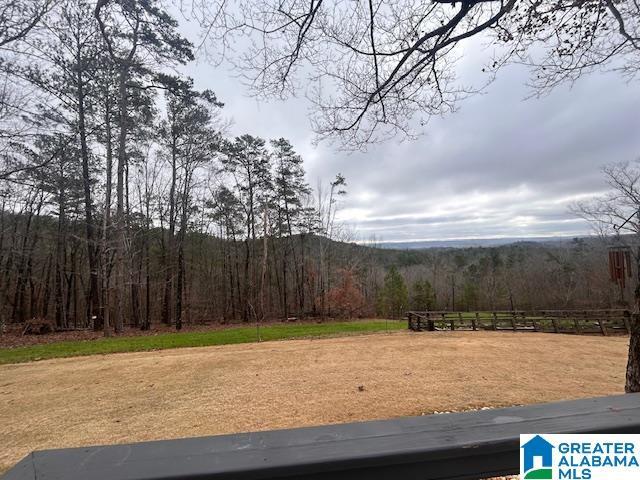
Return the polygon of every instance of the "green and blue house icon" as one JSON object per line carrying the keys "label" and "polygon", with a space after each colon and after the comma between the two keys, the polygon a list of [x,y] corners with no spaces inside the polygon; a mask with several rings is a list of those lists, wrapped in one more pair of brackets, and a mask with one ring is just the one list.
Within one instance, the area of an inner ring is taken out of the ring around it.
{"label": "green and blue house icon", "polygon": [[553,464],[552,458],[554,446],[546,440],[541,435],[537,435],[521,446],[523,450],[523,467],[524,479],[529,480],[537,479],[538,480],[552,480]]}

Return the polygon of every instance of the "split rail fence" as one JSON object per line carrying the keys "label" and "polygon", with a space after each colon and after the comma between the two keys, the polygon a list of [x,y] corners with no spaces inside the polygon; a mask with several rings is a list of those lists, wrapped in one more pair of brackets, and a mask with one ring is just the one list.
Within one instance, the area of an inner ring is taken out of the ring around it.
{"label": "split rail fence", "polygon": [[457,330],[492,330],[523,331],[578,334],[599,334],[603,335],[618,334],[629,334],[631,327],[631,314],[630,310],[615,309],[601,310],[577,310],[503,311],[477,311],[473,312],[451,311],[407,311],[408,329],[415,331]]}

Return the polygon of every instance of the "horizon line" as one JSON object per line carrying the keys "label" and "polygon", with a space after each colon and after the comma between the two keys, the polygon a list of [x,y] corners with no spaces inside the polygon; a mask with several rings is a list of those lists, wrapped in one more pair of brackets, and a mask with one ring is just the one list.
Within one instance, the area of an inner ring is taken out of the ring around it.
{"label": "horizon line", "polygon": [[479,240],[477,241],[498,240],[515,240],[538,239],[565,239],[576,238],[597,237],[599,234],[590,233],[585,233],[581,234],[559,235],[536,235],[514,236],[503,236],[481,237],[462,237],[438,239],[436,238],[411,239],[405,240],[364,240],[358,241],[355,243],[370,244],[381,243],[385,244],[404,243],[437,242],[470,241]]}

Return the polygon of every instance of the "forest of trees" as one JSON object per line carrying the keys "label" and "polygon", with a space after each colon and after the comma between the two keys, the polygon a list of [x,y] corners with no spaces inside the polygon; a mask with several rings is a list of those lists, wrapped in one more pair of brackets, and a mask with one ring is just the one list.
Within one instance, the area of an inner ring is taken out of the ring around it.
{"label": "forest of trees", "polygon": [[[521,244],[483,249],[396,251],[358,245],[335,219],[348,182],[339,172],[312,191],[305,178],[303,160],[286,137],[263,139],[250,134],[229,136],[222,100],[213,91],[196,89],[193,80],[180,72],[197,57],[217,66],[228,61],[249,92],[261,98],[308,97],[311,127],[318,140],[328,139],[347,149],[363,149],[392,137],[411,138],[427,130],[428,118],[454,112],[461,100],[484,89],[507,64],[526,65],[532,72],[528,85],[533,96],[543,95],[595,71],[615,71],[632,82],[640,70],[640,4],[635,0],[542,1],[538,0],[437,0],[420,2],[307,0],[0,0],[0,331],[36,317],[62,328],[92,328],[110,336],[130,327],[150,330],[152,324],[182,328],[184,323],[253,321],[315,317],[400,316],[405,309],[503,309],[633,307],[626,391],[640,391],[640,286],[640,246],[632,240],[635,280],[623,291],[607,279],[607,243],[596,239],[550,244]],[[611,193],[575,206],[575,211],[610,238],[622,229],[636,239],[640,233],[639,166],[620,165],[604,171]],[[479,86],[458,77],[456,64],[479,37],[486,55]],[[185,39],[177,19],[190,25],[194,38]]]}
{"label": "forest of trees", "polygon": [[[27,0],[3,3],[0,30],[2,88],[0,92],[0,270],[0,319],[5,325],[37,318],[53,319],[58,328],[96,328],[108,335],[129,326],[146,329],[156,322],[181,328],[184,322],[239,322],[296,317],[399,316],[404,308],[465,309],[562,308],[622,305],[623,297],[607,279],[604,245],[580,240],[562,245],[515,245],[501,248],[396,252],[349,244],[350,236],[335,220],[348,181],[339,174],[312,190],[306,181],[302,158],[286,138],[264,139],[247,134],[232,138],[227,133],[223,102],[211,90],[197,91],[191,79],[179,73],[182,66],[194,60],[196,48],[180,32],[173,13],[190,11],[212,35],[205,35],[206,45],[247,28],[248,10],[222,11],[218,17],[206,7],[181,2],[178,6],[152,1]],[[429,2],[428,9],[452,16],[448,32],[427,50],[411,50],[429,58],[451,45],[468,37],[455,31],[471,26],[470,34],[505,21],[503,28],[529,25],[517,38],[524,46],[527,36],[551,27],[553,14],[534,2],[521,11],[513,3],[462,2],[462,7]],[[320,106],[325,116],[344,136],[354,131],[356,145],[374,139],[370,130],[360,128],[366,116],[357,112],[374,112],[371,127],[389,122],[395,130],[404,128],[393,121],[407,109],[400,97],[392,110],[378,74],[378,54],[373,43],[373,58],[359,52],[375,62],[377,75],[361,77],[378,85],[373,94],[355,94],[357,105]],[[606,19],[595,23],[592,35],[609,35],[611,26],[633,16],[631,3],[597,7],[588,2],[568,8],[591,26],[593,14]],[[308,36],[294,41],[295,53],[269,65],[261,84],[268,94],[273,82],[281,81],[284,92],[297,61],[306,58]],[[316,20],[317,9],[303,15],[320,38],[334,30]],[[408,89],[424,75],[418,63],[403,74]],[[350,22],[379,14],[356,9]],[[278,50],[267,41],[264,59],[269,60]],[[634,54],[635,40],[623,36],[623,46]],[[565,22],[555,27],[569,36]],[[320,136],[331,133],[319,123]],[[515,39],[498,35],[498,43]],[[333,48],[358,47],[340,43]],[[404,53],[394,51],[388,61]],[[420,44],[431,42],[431,33]]]}
{"label": "forest of trees", "polygon": [[[129,191],[137,193],[125,211],[127,246],[122,295],[123,322],[112,327],[150,328],[151,324],[220,323],[307,318],[401,317],[406,310],[486,310],[598,308],[627,307],[632,301],[631,285],[624,292],[608,279],[606,243],[598,238],[539,243],[525,242],[490,248],[395,250],[329,240],[328,236],[340,186],[333,182],[319,202],[327,211],[315,207],[304,182],[300,180],[301,196],[285,194],[278,189],[282,157],[267,155],[274,173],[269,189],[257,188],[255,213],[249,207],[249,198],[241,195],[242,184],[223,184],[211,192],[204,188],[183,207],[179,196],[173,226],[168,216],[172,204],[165,199],[171,189],[171,176],[163,187],[154,173],[153,194],[146,178],[134,177]],[[63,328],[92,327],[90,304],[91,283],[81,201],[71,202],[64,218],[58,212],[57,197],[34,187],[27,200],[5,196],[0,225],[0,267],[3,271],[2,296],[6,321],[19,323],[34,317],[50,318]],[[116,287],[111,233],[106,233],[107,267],[99,272],[100,304],[104,317],[117,320]],[[155,167],[171,165],[167,159],[152,162]]]}
{"label": "forest of trees", "polygon": [[[3,323],[22,322],[34,317],[53,318],[58,328],[89,327],[119,332],[127,325],[148,329],[153,320],[181,327],[186,314],[225,321],[259,319],[278,311],[279,316],[323,310],[330,287],[331,254],[326,244],[309,236],[333,237],[337,201],[344,193],[345,179],[341,176],[312,192],[306,181],[301,158],[285,138],[267,140],[249,135],[227,138],[222,103],[211,91],[195,91],[192,80],[177,73],[179,66],[194,59],[193,45],[179,34],[177,22],[156,2],[71,1],[11,3],[3,11],[1,68],[5,79],[0,101],[3,139],[0,178],[0,261],[3,273],[0,289],[0,312]],[[305,256],[314,247],[313,260]]]}
{"label": "forest of trees", "polygon": [[[623,290],[609,279],[607,267],[607,252],[612,240],[596,237],[538,243],[532,242],[519,242],[498,247],[482,248],[438,248],[416,251],[411,250],[394,252],[386,251],[385,265],[393,265],[386,270],[387,275],[381,282],[379,313],[391,312],[393,317],[407,310],[449,310],[453,311],[616,308],[629,308],[633,303],[633,289],[627,284]],[[393,298],[390,302],[384,303],[387,297]]]}

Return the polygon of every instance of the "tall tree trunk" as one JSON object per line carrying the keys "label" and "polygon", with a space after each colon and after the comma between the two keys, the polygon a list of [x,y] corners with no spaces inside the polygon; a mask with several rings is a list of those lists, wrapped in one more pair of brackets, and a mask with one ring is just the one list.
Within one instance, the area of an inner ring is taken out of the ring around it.
{"label": "tall tree trunk", "polygon": [[151,192],[149,191],[148,178],[145,178],[145,197],[144,201],[145,209],[145,228],[143,240],[143,250],[145,270],[145,314],[141,329],[146,330],[150,330],[150,290],[151,286],[150,273],[150,255],[149,251],[150,231],[150,226],[151,222],[150,215],[150,201]]}
{"label": "tall tree trunk", "polygon": [[[222,315],[223,323],[227,323],[229,316],[230,307],[229,298],[229,286],[226,281],[228,277],[231,285],[231,278],[227,276],[230,272],[230,268],[228,246],[228,242],[225,238],[222,243],[222,265],[221,280],[220,284],[222,289],[222,302],[223,308]],[[223,238],[222,227],[220,229],[220,238]]]}
{"label": "tall tree trunk", "polygon": [[55,319],[57,327],[63,328],[68,327],[64,301],[64,295],[65,273],[64,271],[66,263],[66,241],[67,237],[66,226],[66,194],[64,186],[64,164],[61,160],[59,173],[60,185],[58,195],[58,223],[57,234],[56,251],[55,255],[56,259],[54,286],[55,310]]}
{"label": "tall tree trunk", "polygon": [[282,274],[283,278],[282,285],[282,296],[283,314],[285,321],[289,317],[288,302],[288,297],[287,292],[288,288],[287,279],[287,262],[286,260],[287,256],[283,254],[282,259]]}
{"label": "tall tree trunk", "polygon": [[245,251],[244,274],[243,299],[243,321],[248,323],[249,319],[249,309],[250,305],[249,290],[250,279],[249,278],[250,252],[250,239],[247,237],[245,240]]}
{"label": "tall tree trunk", "polygon": [[[25,276],[24,274],[25,281],[28,281],[33,295],[33,282],[32,276],[33,266],[33,258],[36,247],[40,237],[40,222],[36,222],[32,241],[28,248],[25,269]],[[41,195],[36,213],[36,217],[39,217],[44,201],[44,195]],[[21,300],[21,309],[26,311],[25,292],[23,288],[23,290]],[[30,299],[29,315],[32,316],[34,300],[33,296]]]}
{"label": "tall tree trunk", "polygon": [[183,291],[185,272],[184,249],[184,241],[186,233],[189,197],[188,192],[190,181],[190,177],[189,173],[185,171],[184,180],[184,188],[182,194],[180,225],[177,241],[177,266],[176,279],[175,302],[175,314],[176,330],[182,329],[182,307]]}
{"label": "tall tree trunk", "polygon": [[[130,288],[131,318],[129,325],[136,328],[140,327],[140,294],[139,290],[140,286],[139,281],[136,277],[136,255],[137,253],[135,244],[136,236],[132,234],[127,244],[128,270],[129,272],[128,276]],[[132,232],[130,220],[131,218],[129,180],[129,167],[127,163],[125,166],[125,196],[126,218],[126,228],[127,232]]]}
{"label": "tall tree trunk", "polygon": [[[630,340],[628,354],[628,360],[626,372],[626,378],[625,391],[628,393],[640,392],[640,244],[636,252],[636,285],[634,294],[635,304],[633,313],[630,320],[631,325]],[[637,215],[640,217],[640,210]]]}
{"label": "tall tree trunk", "polygon": [[626,372],[626,378],[625,391],[628,393],[640,392],[640,315],[638,312],[634,312],[631,316],[630,322],[631,326],[630,339],[628,355],[628,360]]}
{"label": "tall tree trunk", "polygon": [[265,205],[263,216],[263,254],[261,271],[260,288],[260,314],[262,320],[265,316],[265,301],[266,277],[267,269],[268,247],[268,227],[267,223],[268,219],[266,206]]}
{"label": "tall tree trunk", "polygon": [[14,293],[12,319],[15,322],[21,323],[25,320],[24,316],[25,312],[24,305],[24,292],[26,284],[26,272],[27,258],[28,242],[34,215],[34,207],[35,197],[29,200],[28,212],[19,255],[18,254],[19,261],[17,267],[17,272],[16,285]]}
{"label": "tall tree trunk", "polygon": [[236,312],[243,311],[243,319],[244,317],[244,308],[245,303],[243,303],[240,285],[240,265],[239,250],[235,235],[234,234],[233,242],[235,261],[235,279],[237,302],[235,309]]}
{"label": "tall tree trunk", "polygon": [[175,213],[177,174],[177,139],[172,132],[171,155],[171,161],[172,175],[169,196],[169,235],[167,243],[167,249],[165,257],[165,276],[162,318],[163,323],[167,324],[171,324],[171,317],[170,313],[171,307],[170,302],[174,268],[175,240]]}
{"label": "tall tree trunk", "polygon": [[122,333],[124,324],[124,300],[126,269],[126,237],[124,213],[124,173],[127,160],[127,155],[128,105],[127,84],[128,78],[128,67],[123,65],[120,69],[119,80],[118,100],[120,116],[120,126],[118,152],[116,191],[116,228],[117,244],[115,250],[116,284],[114,291],[114,300],[116,305],[115,332]]}
{"label": "tall tree trunk", "polygon": [[[176,330],[181,330],[182,326],[182,306],[184,278],[185,273],[183,241],[179,238],[177,248],[177,264],[176,279],[175,302],[175,322]],[[178,237],[182,236],[182,232],[180,232]]]}
{"label": "tall tree trunk", "polygon": [[92,216],[93,212],[89,158],[86,127],[85,112],[84,81],[82,74],[82,66],[81,47],[78,43],[77,51],[77,95],[78,129],[81,151],[83,188],[85,212],[85,227],[87,247],[87,255],[89,267],[89,289],[87,297],[87,315],[89,324],[93,323],[94,330],[98,331],[103,328],[100,306],[99,277],[99,261],[98,246],[95,237],[95,228]]}
{"label": "tall tree trunk", "polygon": [[[4,262],[4,252],[5,222],[5,217],[6,198],[3,194],[2,198],[2,202],[0,214],[0,267]],[[4,328],[6,324],[5,307],[5,299],[4,282],[0,281],[0,333],[4,333]]]}
{"label": "tall tree trunk", "polygon": [[111,226],[112,183],[113,155],[111,121],[111,101],[108,87],[105,93],[105,119],[106,153],[106,174],[105,197],[102,227],[102,305],[103,332],[105,337],[111,336],[110,303],[109,286],[110,288],[110,250],[108,246],[109,230]]}
{"label": "tall tree trunk", "polygon": [[[301,232],[300,239],[300,246],[301,252],[300,256],[301,260],[300,263],[300,277],[297,276],[298,290],[299,314],[303,316],[305,315],[305,288],[304,284],[306,255],[305,256],[306,244],[306,234]],[[296,270],[297,273],[297,267]]]}
{"label": "tall tree trunk", "polygon": [[50,294],[51,292],[50,284],[53,261],[50,255],[47,264],[46,269],[46,273],[44,276],[45,280],[43,292],[42,296],[41,309],[41,317],[46,319],[48,317],[49,311]]}

